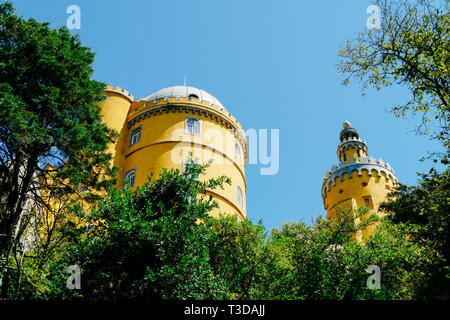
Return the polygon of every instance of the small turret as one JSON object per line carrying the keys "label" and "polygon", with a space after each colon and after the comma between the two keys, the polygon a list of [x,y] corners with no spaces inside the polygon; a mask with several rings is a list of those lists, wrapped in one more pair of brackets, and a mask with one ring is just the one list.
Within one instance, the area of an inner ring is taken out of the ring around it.
{"label": "small turret", "polygon": [[[328,219],[335,219],[339,208],[351,208],[354,212],[358,208],[363,206],[367,207],[373,212],[377,212],[380,203],[386,200],[387,195],[397,182],[397,178],[392,167],[381,159],[377,160],[373,157],[368,157],[368,148],[366,142],[360,139],[358,131],[353,127],[349,121],[345,121],[339,136],[340,140],[337,150],[337,154],[339,161],[338,165],[332,166],[331,170],[327,171],[323,180],[322,191],[322,196]],[[370,227],[357,236],[359,240],[369,235],[373,227]]]}
{"label": "small turret", "polygon": [[119,87],[115,87],[111,85],[107,85],[105,92],[109,97],[110,95],[110,93],[116,93],[123,96],[124,97],[128,100],[130,101],[130,103],[134,101],[134,99],[133,95],[126,90],[123,89]]}
{"label": "small turret", "polygon": [[[124,125],[132,103],[134,101],[134,97],[127,91],[118,87],[108,85],[105,91],[107,99],[99,103],[100,104],[103,121],[106,125],[121,134],[123,134]],[[109,146],[109,152],[114,156],[114,162],[113,164],[120,167],[123,159],[122,153],[116,151],[121,150],[122,142],[120,139]]]}
{"label": "small turret", "polygon": [[343,129],[340,133],[340,142],[337,149],[337,153],[339,160],[348,163],[351,158],[356,159],[363,157],[367,157],[367,153],[368,149],[366,142],[360,139],[358,131],[352,127],[350,122],[346,120],[343,124]]}

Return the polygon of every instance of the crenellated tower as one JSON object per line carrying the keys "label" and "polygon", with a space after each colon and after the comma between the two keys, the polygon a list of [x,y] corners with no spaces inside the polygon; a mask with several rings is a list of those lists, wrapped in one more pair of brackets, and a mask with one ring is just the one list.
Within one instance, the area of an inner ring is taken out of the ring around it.
{"label": "crenellated tower", "polygon": [[[372,157],[368,157],[368,147],[366,142],[360,139],[359,134],[351,125],[350,121],[345,121],[343,125],[343,129],[340,133],[340,142],[337,149],[337,155],[339,160],[339,164],[332,167],[330,171],[327,171],[323,181],[322,192],[322,196],[328,219],[336,219],[337,208],[351,208],[353,211],[360,207],[364,206],[370,209],[370,213],[374,212],[380,215],[378,212],[379,205],[386,199],[387,195],[397,182],[397,178],[393,170],[389,164],[380,159],[378,160]],[[360,240],[368,236],[375,226],[371,226],[355,236]]]}
{"label": "crenellated tower", "polygon": [[[122,136],[125,134],[125,122],[131,106],[135,98],[127,91],[118,87],[108,85],[105,91],[106,100],[100,102],[101,112],[103,122],[116,131]],[[123,139],[117,139],[115,143],[109,145],[109,151],[113,157],[113,164],[118,167],[122,167],[124,160],[123,155],[121,151],[123,147]]]}

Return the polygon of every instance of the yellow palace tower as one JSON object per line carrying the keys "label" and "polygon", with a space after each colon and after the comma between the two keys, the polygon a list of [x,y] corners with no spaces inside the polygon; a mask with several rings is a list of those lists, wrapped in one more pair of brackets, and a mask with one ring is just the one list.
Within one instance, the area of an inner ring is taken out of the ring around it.
{"label": "yellow palace tower", "polygon": [[139,100],[135,100],[131,94],[117,87],[107,86],[106,93],[107,99],[101,102],[103,120],[107,125],[120,133],[120,137],[115,144],[110,146],[110,151],[114,157],[114,165],[120,168],[118,186],[123,188],[125,180],[130,184],[125,187],[135,187],[147,182],[147,178],[152,172],[156,177],[162,168],[183,170],[184,164],[190,153],[203,164],[212,159],[212,163],[208,168],[205,176],[200,176],[201,180],[225,175],[231,179],[232,185],[225,185],[223,189],[210,190],[209,192],[220,205],[211,213],[216,216],[219,212],[237,215],[239,220],[246,219],[246,191],[245,168],[247,157],[247,145],[244,130],[236,120],[215,97],[203,90],[187,86],[174,86],[165,88]]}
{"label": "yellow palace tower", "polygon": [[[361,140],[357,131],[351,125],[349,121],[343,122],[343,129],[340,133],[340,142],[337,149],[337,154],[339,161],[339,165],[334,165],[326,174],[323,180],[322,191],[322,196],[328,219],[336,219],[337,208],[350,208],[354,211],[358,208],[363,206],[378,214],[378,210],[380,203],[384,201],[387,195],[397,182],[397,178],[393,170],[388,163],[384,163],[381,159],[377,160],[372,157],[368,158],[368,147],[365,141]],[[357,235],[357,239],[366,238],[375,226],[370,226]]]}

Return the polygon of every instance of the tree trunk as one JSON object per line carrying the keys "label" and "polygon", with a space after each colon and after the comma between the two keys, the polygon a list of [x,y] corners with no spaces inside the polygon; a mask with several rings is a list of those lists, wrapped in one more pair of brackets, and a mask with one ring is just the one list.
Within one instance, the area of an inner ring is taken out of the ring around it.
{"label": "tree trunk", "polygon": [[[11,190],[8,196],[4,219],[0,227],[1,228],[0,233],[2,236],[0,238],[0,297],[6,298],[8,281],[8,267],[7,269],[9,255],[14,244],[19,239],[16,239],[16,228],[21,216],[26,199],[38,161],[37,155],[33,155],[28,158],[28,160],[16,159],[16,164],[14,170],[14,174],[12,177],[15,183],[12,183]],[[20,179],[20,168],[26,162],[23,179]]]}

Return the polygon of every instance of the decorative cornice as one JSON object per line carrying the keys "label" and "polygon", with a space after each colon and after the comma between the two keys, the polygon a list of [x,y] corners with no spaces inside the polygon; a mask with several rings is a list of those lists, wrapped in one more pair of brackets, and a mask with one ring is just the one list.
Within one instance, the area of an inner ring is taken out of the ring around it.
{"label": "decorative cornice", "polygon": [[383,171],[387,178],[391,179],[395,182],[399,181],[398,180],[394,171],[388,163],[384,163],[382,159],[377,160],[373,157],[367,158],[361,156],[358,160],[353,158],[349,159],[349,165],[344,161],[340,161],[339,166],[332,166],[331,171],[327,171],[325,176],[323,180],[322,193],[322,197],[326,197],[326,193],[330,190],[330,183],[334,186],[336,185],[336,180],[339,176],[341,182],[344,181],[344,174],[347,173],[349,178],[352,178],[353,171],[358,171],[358,176],[362,176],[362,171],[365,169],[370,177],[372,174],[372,170],[376,170],[378,178],[379,176],[380,178]]}
{"label": "decorative cornice", "polygon": [[204,100],[199,100],[198,98],[188,97],[182,97],[178,96],[176,97],[171,97],[161,98],[149,101],[145,100],[136,101],[131,108],[129,115],[130,119],[136,115],[132,113],[140,113],[142,109],[143,109],[165,105],[187,105],[200,107],[208,109],[220,114],[238,128],[243,131],[244,130],[240,123],[233,116],[228,110],[221,105],[218,105],[208,101]]}
{"label": "decorative cornice", "polygon": [[[238,122],[231,119],[222,113],[202,105],[181,103],[177,101],[178,102],[169,102],[151,107],[151,102],[144,103],[141,111],[131,116],[127,123],[127,127],[128,129],[137,123],[145,119],[150,117],[172,112],[173,113],[180,112],[202,115],[206,117],[210,117],[211,119],[221,123],[231,131],[243,148],[245,157],[245,164],[248,159],[247,143],[244,131]],[[135,107],[134,112],[140,107]]]}
{"label": "decorative cornice", "polygon": [[364,141],[359,138],[358,138],[352,137],[354,138],[343,139],[338,146],[337,151],[338,156],[341,149],[344,150],[348,149],[350,147],[354,148],[358,146],[362,148],[366,153],[366,155],[368,151],[368,147],[366,141]]}

